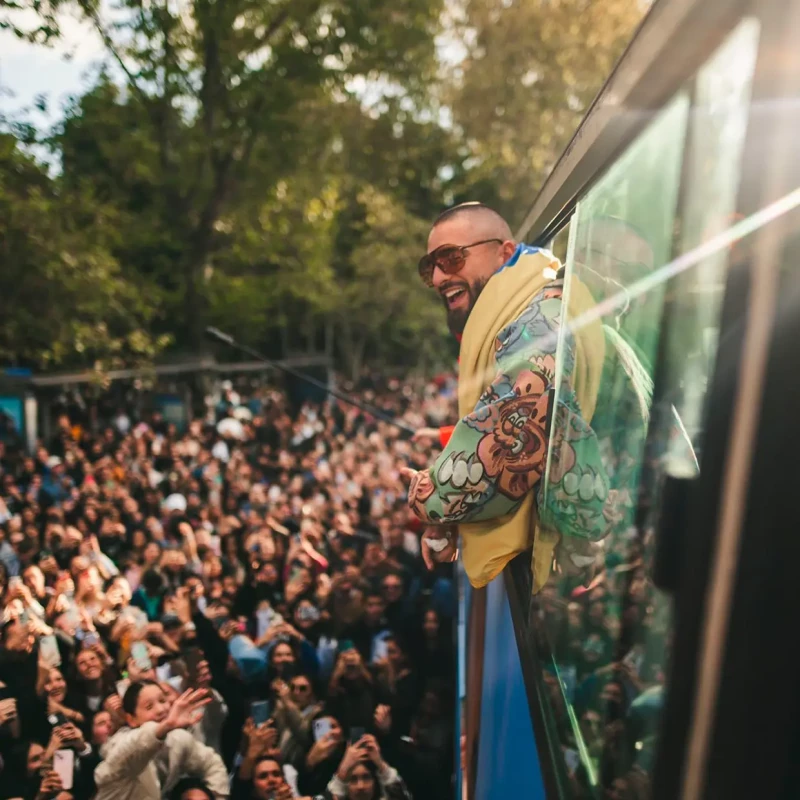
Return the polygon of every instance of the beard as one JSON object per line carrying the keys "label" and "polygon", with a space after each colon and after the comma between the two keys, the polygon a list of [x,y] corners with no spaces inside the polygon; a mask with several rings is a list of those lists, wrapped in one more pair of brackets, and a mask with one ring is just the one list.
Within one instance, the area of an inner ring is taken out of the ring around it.
{"label": "beard", "polygon": [[[444,302],[447,318],[447,324],[450,331],[454,336],[460,336],[463,332],[470,314],[479,296],[486,284],[488,280],[480,280],[470,284],[463,282],[459,282],[459,285],[465,288],[468,296],[468,303],[466,308],[449,309],[446,300]],[[455,284],[448,284],[449,287]]]}

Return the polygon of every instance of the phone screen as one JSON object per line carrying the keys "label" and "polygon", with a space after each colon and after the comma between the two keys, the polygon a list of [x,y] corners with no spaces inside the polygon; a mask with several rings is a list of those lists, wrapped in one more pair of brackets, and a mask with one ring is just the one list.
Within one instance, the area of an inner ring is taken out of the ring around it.
{"label": "phone screen", "polygon": [[327,718],[313,720],[313,729],[314,741],[318,742],[326,735],[331,731],[331,720]]}
{"label": "phone screen", "polygon": [[366,732],[365,728],[361,727],[353,727],[350,731],[350,743],[355,744],[364,736]]}
{"label": "phone screen", "polygon": [[373,663],[386,659],[388,655],[388,643],[382,639],[374,641],[373,648],[373,657],[372,659]]}
{"label": "phone screen", "polygon": [[251,703],[251,716],[256,726],[266,723],[269,719],[269,701],[255,701]]}
{"label": "phone screen", "polygon": [[57,667],[61,665],[61,657],[56,638],[53,634],[42,636],[39,642],[39,652],[42,660],[49,666],[53,668]]}
{"label": "phone screen", "polygon": [[71,790],[73,786],[74,766],[74,750],[56,750],[53,757],[53,769],[58,775],[61,781],[63,789],[67,791]]}
{"label": "phone screen", "polygon": [[580,756],[576,750],[565,748],[564,753],[565,761],[567,765],[569,772],[574,774],[580,764]]}
{"label": "phone screen", "polygon": [[146,645],[142,642],[135,642],[131,647],[131,655],[136,665],[139,669],[144,671],[152,669],[152,663],[148,653]]}

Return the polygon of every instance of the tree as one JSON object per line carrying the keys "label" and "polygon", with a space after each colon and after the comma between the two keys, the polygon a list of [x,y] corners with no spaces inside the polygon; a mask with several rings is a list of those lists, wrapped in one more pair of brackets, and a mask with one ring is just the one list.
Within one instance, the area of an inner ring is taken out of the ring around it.
{"label": "tree", "polygon": [[[79,0],[84,12],[103,38],[118,73],[125,76],[127,96],[102,98],[118,106],[121,117],[138,120],[135,128],[125,128],[116,167],[136,183],[136,199],[144,204],[135,214],[158,220],[154,250],[171,253],[166,284],[183,302],[176,315],[185,320],[185,342],[197,348],[209,305],[204,279],[225,236],[220,221],[244,201],[258,206],[280,180],[289,176],[303,140],[304,111],[324,97],[346,99],[349,84],[357,77],[375,83],[401,81],[407,93],[416,91],[433,65],[434,39],[440,5],[423,0],[380,0],[368,3],[355,0],[190,0],[179,6],[167,0],[123,0],[113,18],[105,18],[98,4]],[[80,169],[83,146],[72,146],[89,108],[81,101],[64,127],[64,177],[68,180],[85,175]],[[126,183],[116,186],[118,196],[129,192]],[[134,230],[130,241],[139,244],[140,236]]]}
{"label": "tree", "polygon": [[465,168],[458,174],[456,199],[479,198],[497,207],[512,223],[521,219],[632,35],[643,12],[641,0],[463,0],[452,5],[451,39],[463,49],[464,56],[448,67],[442,97],[449,106],[466,155]]}
{"label": "tree", "polygon": [[0,0],[0,29],[9,31],[19,38],[33,42],[46,43],[59,35],[58,14],[59,7],[66,4],[62,0]]}
{"label": "tree", "polygon": [[30,157],[21,152],[14,136],[0,133],[0,295],[4,303],[3,324],[0,328],[0,358],[13,364],[46,368],[65,365],[99,369],[148,362],[169,342],[166,338],[154,338],[147,332],[152,309],[147,302],[121,274],[120,266],[109,252],[109,242],[113,239],[116,220],[114,210],[99,204],[88,190],[66,192]]}
{"label": "tree", "polygon": [[392,358],[401,353],[414,364],[422,360],[441,361],[442,354],[448,351],[445,318],[440,301],[419,279],[415,266],[429,230],[428,222],[412,215],[397,201],[371,187],[365,187],[358,196],[358,201],[364,210],[361,237],[351,256],[352,276],[342,287],[335,313],[340,333],[340,345],[348,371],[354,380],[360,372],[369,347],[381,363],[397,363]]}

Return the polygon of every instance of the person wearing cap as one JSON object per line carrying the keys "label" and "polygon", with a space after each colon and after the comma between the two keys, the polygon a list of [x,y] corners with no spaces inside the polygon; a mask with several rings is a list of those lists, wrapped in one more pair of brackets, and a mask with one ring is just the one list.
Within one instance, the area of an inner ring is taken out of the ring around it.
{"label": "person wearing cap", "polygon": [[[603,510],[607,492],[599,449],[590,425],[602,371],[605,347],[601,323],[592,321],[564,340],[568,349],[566,357],[577,362],[575,383],[560,386],[558,414],[571,423],[552,426],[555,433],[568,438],[558,443],[551,472],[554,501],[545,507],[540,485],[546,462],[562,305],[563,278],[560,263],[549,252],[515,242],[505,219],[480,203],[461,205],[444,212],[435,222],[428,238],[428,251],[419,263],[420,278],[443,298],[450,332],[461,336],[458,394],[460,420],[436,462],[428,470],[403,470],[410,483],[408,505],[418,518],[433,529],[422,539],[427,562],[454,560],[457,534],[461,538],[464,567],[471,584],[479,589],[497,576],[514,556],[533,546],[534,592],[547,581],[557,543],[564,544],[564,568],[580,570],[594,561],[593,541],[606,534]],[[569,316],[574,319],[594,304],[588,290],[575,280],[570,291]],[[569,511],[575,509],[573,482],[580,484],[585,476],[591,476],[590,496],[581,497],[581,518],[571,525]]]}

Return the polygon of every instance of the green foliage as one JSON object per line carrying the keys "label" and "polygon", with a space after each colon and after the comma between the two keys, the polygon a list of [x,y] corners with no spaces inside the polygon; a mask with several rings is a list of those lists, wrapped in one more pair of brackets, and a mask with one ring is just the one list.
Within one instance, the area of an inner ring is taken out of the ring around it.
{"label": "green foliage", "polygon": [[85,189],[60,194],[45,172],[30,158],[21,153],[13,136],[0,135],[0,294],[7,312],[0,330],[0,358],[11,363],[33,364],[41,369],[66,364],[102,369],[151,360],[169,341],[164,338],[154,338],[147,332],[151,309],[122,275],[120,267],[108,249],[115,222],[114,210],[101,205]]}
{"label": "green foliage", "polygon": [[544,180],[575,131],[581,119],[631,37],[644,9],[640,0],[462,0],[450,7],[454,21],[450,35],[464,48],[465,57],[450,67],[444,93],[467,153],[468,171],[460,177],[460,197],[475,196],[492,204],[514,224],[520,222]]}
{"label": "green foliage", "polygon": [[[203,348],[202,327],[215,324],[274,357],[325,349],[353,376],[367,363],[430,364],[453,356],[441,305],[415,274],[431,220],[449,201],[478,197],[518,221],[638,19],[638,0],[461,0],[445,4],[443,0],[154,0],[120,0],[113,6],[93,0],[71,0],[105,42],[108,63],[93,87],[72,102],[48,141],[60,168],[51,176],[17,146],[42,141],[42,132],[20,120],[0,120],[4,156],[0,172],[0,288],[11,302],[0,340],[0,359],[39,366],[113,364],[151,359],[169,340],[186,351]],[[0,0],[0,25],[21,19],[18,10],[36,5],[43,31],[16,31],[40,42],[57,33],[56,1]],[[462,42],[464,57],[443,71],[437,57],[443,41]]]}
{"label": "green foliage", "polygon": [[20,39],[43,44],[58,36],[59,32],[57,13],[60,6],[66,4],[61,0],[0,0],[0,31],[9,31]]}

